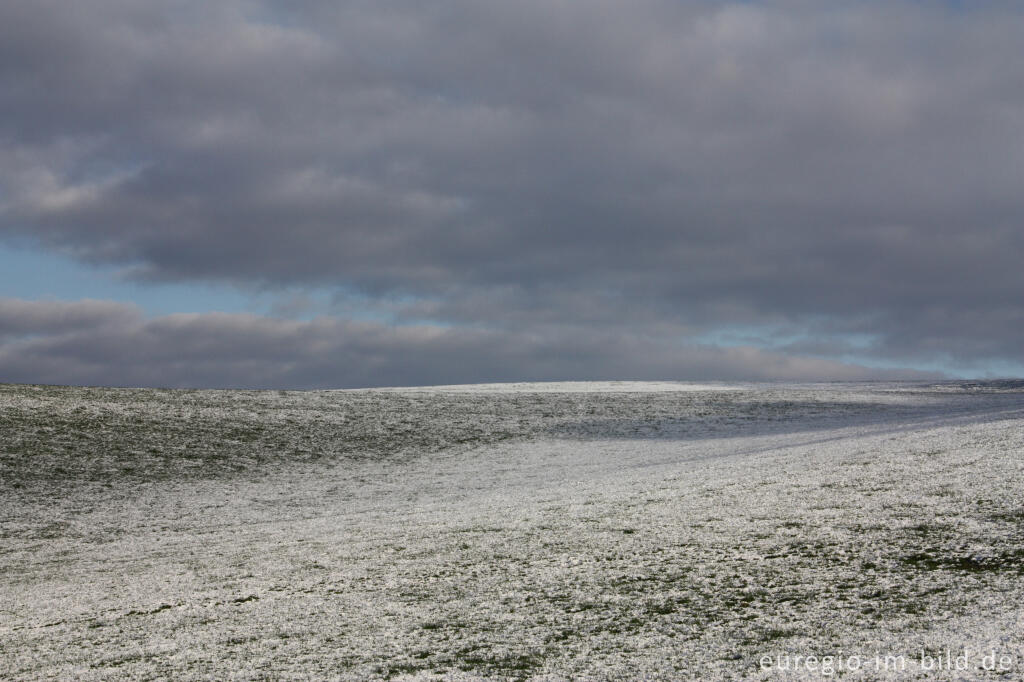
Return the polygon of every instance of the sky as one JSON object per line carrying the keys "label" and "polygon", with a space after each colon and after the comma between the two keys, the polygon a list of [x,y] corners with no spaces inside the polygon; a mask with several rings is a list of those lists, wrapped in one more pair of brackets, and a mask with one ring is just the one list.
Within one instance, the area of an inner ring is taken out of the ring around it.
{"label": "sky", "polygon": [[0,382],[186,387],[337,388],[507,381],[637,379],[746,381],[971,378],[1024,376],[1024,57],[1024,5],[1012,2],[609,0],[265,1],[12,0],[0,4]]}

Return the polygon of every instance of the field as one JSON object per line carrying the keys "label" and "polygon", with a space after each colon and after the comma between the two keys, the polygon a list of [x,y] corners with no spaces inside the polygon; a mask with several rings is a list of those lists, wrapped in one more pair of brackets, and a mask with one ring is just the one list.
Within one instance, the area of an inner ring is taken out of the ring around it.
{"label": "field", "polygon": [[1024,382],[709,385],[666,383],[565,383],[318,392],[188,391],[0,385],[0,675],[9,679],[883,679],[1021,679],[1024,675]]}

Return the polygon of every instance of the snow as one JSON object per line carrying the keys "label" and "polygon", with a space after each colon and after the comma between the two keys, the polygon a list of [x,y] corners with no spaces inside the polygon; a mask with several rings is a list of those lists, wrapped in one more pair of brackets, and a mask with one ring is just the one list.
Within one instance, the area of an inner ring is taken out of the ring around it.
{"label": "snow", "polygon": [[[1013,678],[1024,670],[1021,572],[1024,568],[1024,393],[1013,385],[899,384],[738,385],[668,390],[672,383],[573,383],[373,391],[275,392],[173,391],[0,386],[0,576],[0,663],[10,679],[369,679],[634,679],[824,679],[820,667],[764,668],[762,656],[863,656],[861,670],[844,672],[844,679],[931,678],[921,656],[969,651],[970,670],[943,672],[944,679],[1000,678],[979,666],[989,649],[1014,659]],[[905,671],[877,669],[877,655],[903,656]]]}
{"label": "snow", "polygon": [[674,381],[562,381],[560,382],[516,382],[434,386],[407,388],[386,388],[372,389],[378,391],[395,391],[403,393],[472,393],[481,394],[520,393],[638,393],[694,391],[699,392],[733,390],[741,390],[741,385],[722,383],[701,383]]}

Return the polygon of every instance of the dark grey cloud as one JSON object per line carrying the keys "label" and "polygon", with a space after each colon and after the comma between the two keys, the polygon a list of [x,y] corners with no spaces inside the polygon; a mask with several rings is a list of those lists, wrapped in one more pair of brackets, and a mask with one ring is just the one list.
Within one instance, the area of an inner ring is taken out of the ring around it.
{"label": "dark grey cloud", "polygon": [[0,18],[0,232],[92,262],[129,266],[140,279],[217,281],[253,287],[328,287],[360,296],[405,320],[428,320],[491,333],[523,329],[556,346],[567,329],[629,336],[641,325],[654,345],[735,325],[762,325],[814,340],[790,351],[839,355],[850,337],[872,339],[858,353],[910,365],[948,359],[964,364],[1018,361],[1024,337],[1023,254],[1024,62],[1019,57],[1024,10],[1012,3],[812,2],[468,2],[132,3],[119,0],[67,2],[5,2]]}
{"label": "dark grey cloud", "polygon": [[396,326],[323,317],[306,322],[242,314],[178,314],[147,318],[134,306],[90,301],[75,303],[0,299],[0,382],[186,387],[289,388],[322,388],[561,379],[724,379],[728,380],[922,378],[936,375],[911,371],[882,371],[822,359],[799,358],[749,347],[724,348],[665,342],[640,333],[605,333],[588,336],[572,333],[537,334],[527,331],[512,333],[421,325]]}

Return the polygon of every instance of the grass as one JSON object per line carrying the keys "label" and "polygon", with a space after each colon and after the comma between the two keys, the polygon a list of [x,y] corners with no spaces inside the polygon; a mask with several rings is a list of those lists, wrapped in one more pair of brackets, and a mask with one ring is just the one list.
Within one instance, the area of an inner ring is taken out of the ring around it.
{"label": "grass", "polygon": [[0,662],[11,679],[202,679],[210,677],[317,679],[547,679],[574,678],[760,679],[763,653],[904,653],[994,646],[1018,654],[1024,532],[1019,502],[1024,483],[1024,430],[1004,413],[1024,406],[1017,389],[955,391],[918,386],[765,387],[721,393],[198,392],[0,386],[0,462],[6,505],[0,512],[0,570],[8,587],[0,595]]}

